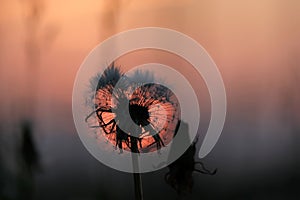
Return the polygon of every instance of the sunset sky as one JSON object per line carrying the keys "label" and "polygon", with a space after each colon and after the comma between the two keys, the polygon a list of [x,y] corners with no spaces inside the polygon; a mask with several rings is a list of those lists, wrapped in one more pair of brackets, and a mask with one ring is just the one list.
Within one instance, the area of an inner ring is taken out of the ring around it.
{"label": "sunset sky", "polygon": [[[221,159],[211,163],[222,166],[228,174],[235,173],[231,166],[231,162],[237,162],[236,169],[241,169],[254,158],[258,159],[258,165],[251,163],[251,170],[278,169],[284,168],[283,163],[292,163],[288,166],[294,166],[292,160],[299,155],[299,149],[295,143],[295,138],[299,138],[294,132],[299,125],[300,96],[298,87],[300,78],[300,25],[300,0],[264,0],[260,1],[220,0],[72,0],[0,0],[0,91],[1,95],[0,116],[2,131],[13,139],[5,139],[14,144],[15,125],[28,116],[33,117],[38,124],[36,128],[41,134],[35,134],[42,152],[45,153],[45,167],[52,168],[58,156],[64,164],[73,148],[79,150],[78,144],[63,145],[71,139],[77,137],[72,116],[72,90],[77,71],[85,58],[94,47],[114,34],[134,28],[156,26],[177,30],[193,38],[205,48],[217,65],[223,78],[227,94],[228,106],[227,119],[222,137],[211,157]],[[193,75],[193,71],[188,68],[189,64],[175,56],[164,52],[146,50],[128,54],[118,60],[120,65],[135,65],[150,62],[162,62],[182,70],[192,83],[203,105],[209,105],[209,100],[205,85],[201,77]],[[65,150],[62,158],[56,147],[59,143]],[[205,113],[210,111],[210,106],[204,106]],[[202,122],[207,123],[209,115]],[[70,159],[77,160],[76,155]],[[31,106],[27,102],[35,102]],[[264,153],[257,155],[263,149]],[[81,158],[87,155],[81,153]],[[267,159],[272,165],[268,165]]]}
{"label": "sunset sky", "polygon": [[[70,95],[75,74],[84,58],[92,48],[108,37],[121,31],[144,26],[159,26],[178,30],[196,39],[210,54],[218,66],[227,85],[232,86],[242,93],[243,87],[254,90],[261,81],[268,85],[272,82],[277,82],[282,79],[287,67],[284,67],[285,63],[298,59],[295,54],[299,49],[299,31],[300,15],[297,11],[300,5],[299,1],[291,1],[287,3],[282,1],[265,0],[260,2],[252,1],[241,2],[236,0],[226,1],[172,1],[168,0],[158,1],[139,1],[135,0],[119,1],[55,1],[36,1],[42,3],[42,13],[38,25],[36,39],[40,54],[39,85],[47,88],[46,92],[40,88],[39,94],[44,95],[51,93],[53,98],[57,98],[63,101],[70,101]],[[23,78],[26,70],[24,64],[26,60],[25,50],[26,32],[26,17],[28,13],[28,4],[35,1],[13,1],[1,0],[0,16],[1,34],[1,80],[6,82],[15,77]],[[14,92],[6,87],[1,90]],[[15,81],[12,86],[20,84]],[[242,81],[238,77],[242,77]]]}

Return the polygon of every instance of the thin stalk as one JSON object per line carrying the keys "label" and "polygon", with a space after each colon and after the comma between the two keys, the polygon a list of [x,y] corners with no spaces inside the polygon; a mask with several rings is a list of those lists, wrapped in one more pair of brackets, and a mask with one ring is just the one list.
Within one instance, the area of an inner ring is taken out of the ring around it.
{"label": "thin stalk", "polygon": [[135,199],[138,200],[143,200],[143,196],[142,181],[141,174],[139,173],[135,173],[133,174],[134,178],[134,182],[135,194]]}
{"label": "thin stalk", "polygon": [[[141,174],[139,173],[133,173],[134,181],[135,199],[138,200],[143,200],[143,194],[142,181]],[[135,172],[139,171],[139,165],[138,150],[137,142],[138,142],[136,138],[132,137],[133,138],[134,138],[132,142],[132,161],[133,169]]]}

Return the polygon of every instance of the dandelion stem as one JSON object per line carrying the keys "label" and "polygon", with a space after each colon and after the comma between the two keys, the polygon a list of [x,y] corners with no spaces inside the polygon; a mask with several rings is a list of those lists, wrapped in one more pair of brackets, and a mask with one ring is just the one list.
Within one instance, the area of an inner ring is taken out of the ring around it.
{"label": "dandelion stem", "polygon": [[135,196],[136,200],[143,200],[143,196],[142,181],[141,174],[139,173],[135,173],[133,174],[134,178],[134,182],[135,192]]}
{"label": "dandelion stem", "polygon": [[[133,173],[134,179],[135,198],[137,200],[143,200],[143,194],[142,181],[141,174],[139,173]],[[138,151],[137,140],[133,140],[132,143],[132,148],[133,146],[132,153],[132,161],[134,172],[138,172],[139,170],[139,165]]]}

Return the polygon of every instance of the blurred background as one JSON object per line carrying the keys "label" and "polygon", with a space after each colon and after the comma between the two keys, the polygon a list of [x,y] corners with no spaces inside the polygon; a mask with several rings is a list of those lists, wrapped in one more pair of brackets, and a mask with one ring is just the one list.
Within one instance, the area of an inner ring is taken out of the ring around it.
{"label": "blurred background", "polygon": [[299,91],[300,71],[300,1],[294,0],[285,1],[281,0],[244,1],[232,0],[142,0],[75,0],[0,0],[0,196],[0,200],[31,199],[102,199],[134,199],[133,175],[116,171],[105,166],[92,157],[81,143],[74,126],[71,107],[73,83],[78,69],[86,56],[97,44],[116,33],[134,28],[149,26],[158,26],[172,29],[185,33],[199,42],[208,52],[216,63],[223,77],[227,93],[228,109],[224,130],[217,144],[211,153],[201,161],[210,169],[218,168],[217,175],[211,176],[193,173],[194,185],[191,193],[181,197],[164,181],[164,175],[168,172],[167,168],[143,175],[144,199],[300,199],[300,95]]}

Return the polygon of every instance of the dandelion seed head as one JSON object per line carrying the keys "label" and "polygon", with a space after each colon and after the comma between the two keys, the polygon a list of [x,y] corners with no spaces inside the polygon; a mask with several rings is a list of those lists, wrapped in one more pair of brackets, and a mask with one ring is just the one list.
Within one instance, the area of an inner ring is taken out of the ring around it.
{"label": "dandelion seed head", "polygon": [[[145,152],[156,151],[170,142],[174,136],[177,124],[180,119],[180,109],[178,99],[170,89],[162,85],[154,83],[154,74],[147,71],[143,71],[136,70],[131,78],[126,76],[113,62],[103,73],[101,76],[97,75],[91,81],[92,87],[96,89],[92,100],[96,114],[96,120],[99,125],[99,130],[102,134],[110,142],[122,151],[125,150],[135,152]],[[129,108],[129,113],[132,121],[139,126],[133,127],[130,126],[125,115],[123,117],[123,111],[126,106]],[[127,127],[125,132],[119,127]],[[117,110],[117,112],[112,111]]]}

